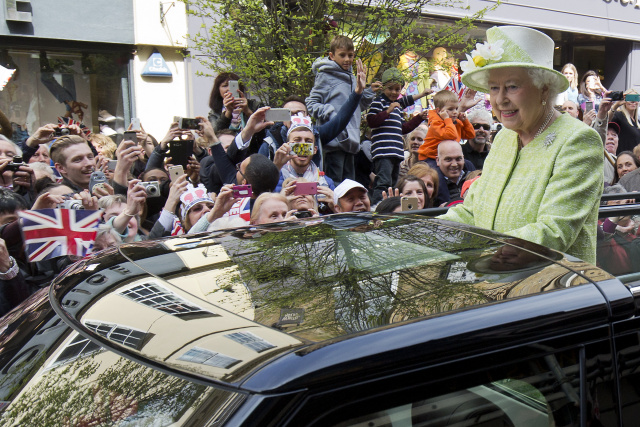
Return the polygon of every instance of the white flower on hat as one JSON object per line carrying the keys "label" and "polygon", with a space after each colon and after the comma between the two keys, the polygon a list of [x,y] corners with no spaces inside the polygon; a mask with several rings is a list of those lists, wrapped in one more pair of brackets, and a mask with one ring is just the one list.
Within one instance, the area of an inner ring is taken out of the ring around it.
{"label": "white flower on hat", "polygon": [[476,44],[476,49],[472,51],[470,55],[466,54],[467,60],[460,63],[461,69],[465,72],[474,70],[485,66],[493,62],[500,61],[505,50],[502,48],[503,40],[499,40],[492,44],[487,41],[482,44]]}

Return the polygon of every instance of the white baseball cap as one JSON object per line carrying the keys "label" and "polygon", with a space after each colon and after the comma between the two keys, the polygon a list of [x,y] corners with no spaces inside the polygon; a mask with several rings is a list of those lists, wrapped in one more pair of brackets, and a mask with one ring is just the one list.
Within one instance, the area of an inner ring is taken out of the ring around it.
{"label": "white baseball cap", "polygon": [[365,191],[367,191],[365,187],[359,183],[353,180],[345,179],[342,183],[335,188],[334,193],[334,204],[338,204],[338,200],[351,190],[355,188],[360,188]]}

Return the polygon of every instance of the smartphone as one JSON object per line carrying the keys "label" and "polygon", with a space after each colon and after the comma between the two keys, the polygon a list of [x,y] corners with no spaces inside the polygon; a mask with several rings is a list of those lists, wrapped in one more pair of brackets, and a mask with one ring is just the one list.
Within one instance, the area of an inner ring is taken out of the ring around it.
{"label": "smartphone", "polygon": [[638,94],[628,94],[626,95],[625,96],[625,101],[628,102],[640,102],[640,95]]}
{"label": "smartphone", "polygon": [[232,187],[232,196],[235,198],[243,198],[252,197],[252,188],[250,184],[246,184],[248,185],[236,185]]}
{"label": "smartphone", "polygon": [[132,118],[131,121],[131,130],[135,131],[140,130],[141,130],[141,123],[139,118]]}
{"label": "smartphone", "polygon": [[238,98],[239,96],[238,89],[239,91],[239,82],[235,80],[230,80],[228,83],[229,92],[231,93],[234,98]]}
{"label": "smartphone", "polygon": [[174,181],[184,174],[184,169],[182,165],[176,165],[168,168],[169,175],[171,181]]}
{"label": "smartphone", "polygon": [[107,169],[110,171],[115,171],[115,169],[117,165],[117,160],[109,160],[108,162]]}
{"label": "smartphone", "polygon": [[137,144],[138,143],[136,131],[125,131],[124,133],[123,140],[128,140],[132,141]]}
{"label": "smartphone", "polygon": [[185,118],[179,117],[178,123],[180,129],[197,130],[201,129],[200,128],[199,123],[200,125],[200,121],[199,119],[191,118]]}
{"label": "smartphone", "polygon": [[301,157],[306,156],[312,156],[313,154],[313,143],[303,143],[297,142],[299,143],[291,143],[291,150],[292,150],[291,154],[294,155],[294,154]]}
{"label": "smartphone", "polygon": [[294,195],[316,195],[317,193],[317,182],[299,182],[295,184]]}
{"label": "smartphone", "polygon": [[585,113],[591,111],[593,108],[593,101],[586,101],[585,104]]}
{"label": "smartphone", "polygon": [[265,121],[282,122],[291,121],[291,110],[283,108],[272,108],[267,110],[265,116]]}
{"label": "smartphone", "polygon": [[405,196],[401,197],[401,210],[404,211],[408,211],[420,209],[418,204],[419,202],[417,197],[412,197]]}
{"label": "smartphone", "polygon": [[188,163],[188,159],[192,157],[193,151],[193,145],[194,141],[191,139],[184,140],[182,139],[176,139],[169,142],[169,152],[168,154],[172,159],[171,163],[174,165],[182,165],[186,169]]}
{"label": "smartphone", "polygon": [[107,181],[107,179],[105,175],[102,171],[96,170],[91,174],[90,179],[89,187],[90,191],[93,195],[94,189],[98,184],[102,184],[102,188],[104,188],[103,186]]}

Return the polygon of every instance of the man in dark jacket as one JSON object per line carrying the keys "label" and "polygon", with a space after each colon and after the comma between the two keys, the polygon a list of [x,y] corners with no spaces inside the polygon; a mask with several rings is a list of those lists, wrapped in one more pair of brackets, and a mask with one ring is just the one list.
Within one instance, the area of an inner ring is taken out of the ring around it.
{"label": "man in dark jacket", "polygon": [[444,140],[438,146],[438,155],[435,161],[432,159],[427,159],[427,163],[437,171],[439,176],[439,183],[438,194],[435,201],[435,206],[440,206],[448,203],[452,201],[461,199],[460,192],[466,176],[469,172],[476,170],[472,163],[464,159],[461,146],[458,142],[451,140]]}

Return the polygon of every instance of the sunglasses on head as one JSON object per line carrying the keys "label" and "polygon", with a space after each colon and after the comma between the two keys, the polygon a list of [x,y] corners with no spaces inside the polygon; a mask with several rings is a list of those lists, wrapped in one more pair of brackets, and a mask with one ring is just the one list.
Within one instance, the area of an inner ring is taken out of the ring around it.
{"label": "sunglasses on head", "polygon": [[477,124],[473,124],[473,128],[476,129],[476,130],[481,128],[486,131],[490,131],[491,127],[489,124],[483,124],[475,123]]}

